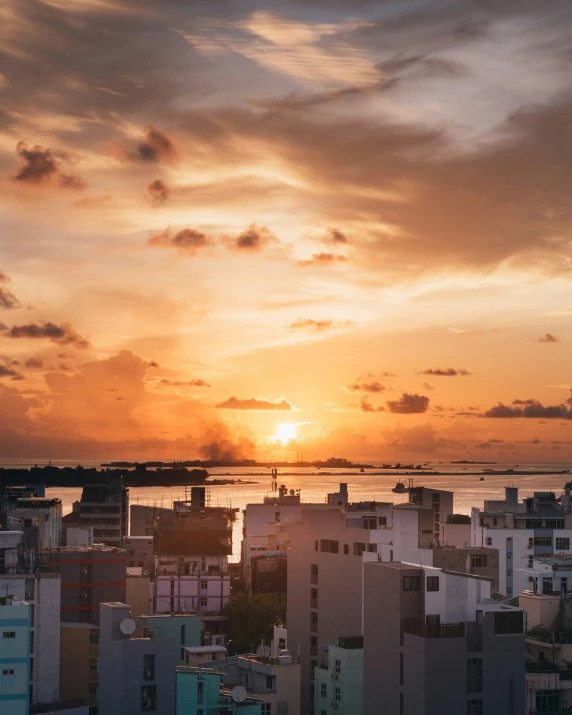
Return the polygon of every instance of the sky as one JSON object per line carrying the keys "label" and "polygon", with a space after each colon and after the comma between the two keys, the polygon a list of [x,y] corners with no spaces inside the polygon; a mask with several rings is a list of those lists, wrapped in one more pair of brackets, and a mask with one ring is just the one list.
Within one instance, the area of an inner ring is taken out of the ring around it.
{"label": "sky", "polygon": [[334,457],[381,462],[467,459],[479,461],[564,461],[572,459],[572,285],[572,6],[569,0],[355,0],[286,0],[262,3],[251,0],[5,0],[0,6],[0,457],[41,459],[322,459]]}

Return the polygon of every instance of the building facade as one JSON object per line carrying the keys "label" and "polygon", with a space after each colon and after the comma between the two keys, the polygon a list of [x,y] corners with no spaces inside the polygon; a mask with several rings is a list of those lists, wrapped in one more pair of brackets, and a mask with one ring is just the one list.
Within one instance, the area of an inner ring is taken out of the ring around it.
{"label": "building facade", "polygon": [[325,653],[321,665],[315,669],[315,680],[314,713],[318,715],[362,715],[363,711],[363,635],[354,637],[341,637],[337,645],[330,645]]}
{"label": "building facade", "polygon": [[222,672],[218,669],[211,669],[200,667],[181,666],[177,668],[176,679],[176,715],[267,715],[263,710],[263,702],[259,699],[248,696],[240,702],[233,700],[231,692],[222,688]]}
{"label": "building facade", "polygon": [[28,715],[30,704],[30,680],[31,612],[31,608],[27,603],[0,595],[0,712],[4,715]]}

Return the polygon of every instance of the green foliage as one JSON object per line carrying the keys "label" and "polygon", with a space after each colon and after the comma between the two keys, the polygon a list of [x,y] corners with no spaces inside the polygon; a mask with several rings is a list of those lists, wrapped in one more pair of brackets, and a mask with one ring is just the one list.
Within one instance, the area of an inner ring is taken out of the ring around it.
{"label": "green foliage", "polygon": [[276,593],[269,594],[265,593],[249,595],[242,593],[237,593],[232,595],[224,610],[224,615],[230,619],[228,628],[229,644],[229,654],[239,654],[248,653],[257,648],[263,639],[266,645],[270,645],[273,633],[273,626],[285,622],[286,610],[286,594]]}

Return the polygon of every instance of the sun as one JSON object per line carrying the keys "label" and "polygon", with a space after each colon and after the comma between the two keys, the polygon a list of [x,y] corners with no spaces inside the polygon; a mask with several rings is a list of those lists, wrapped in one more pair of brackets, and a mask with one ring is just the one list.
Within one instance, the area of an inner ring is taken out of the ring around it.
{"label": "sun", "polygon": [[283,445],[287,445],[289,442],[298,438],[298,432],[297,434],[298,425],[294,423],[282,423],[277,426],[273,439],[275,442],[279,442]]}

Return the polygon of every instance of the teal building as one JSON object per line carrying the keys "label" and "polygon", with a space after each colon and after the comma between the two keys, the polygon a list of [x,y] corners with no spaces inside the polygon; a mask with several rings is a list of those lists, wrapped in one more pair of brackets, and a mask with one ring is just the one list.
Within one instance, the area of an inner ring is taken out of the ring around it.
{"label": "teal building", "polygon": [[30,703],[30,654],[31,632],[31,608],[29,604],[6,597],[0,597],[0,714],[5,715],[28,715]]}
{"label": "teal building", "polygon": [[201,640],[202,620],[200,615],[160,614],[155,615],[148,615],[142,616],[144,633],[145,637],[150,637],[162,639],[170,639],[176,641],[179,645],[179,661],[184,662],[184,648],[189,647],[201,646]]}
{"label": "teal building", "polygon": [[176,681],[176,715],[263,715],[263,700],[247,696],[241,703],[234,702],[231,696],[231,690],[222,690],[222,679],[223,675],[220,669],[181,666],[177,668]]}
{"label": "teal building", "polygon": [[323,666],[315,668],[314,715],[363,715],[363,636],[354,637],[340,637],[337,645],[329,645]]}

